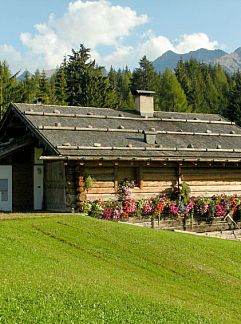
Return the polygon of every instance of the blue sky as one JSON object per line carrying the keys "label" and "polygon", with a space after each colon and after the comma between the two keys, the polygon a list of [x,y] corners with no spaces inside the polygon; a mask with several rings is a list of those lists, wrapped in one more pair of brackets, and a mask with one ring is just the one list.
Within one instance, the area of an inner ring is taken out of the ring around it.
{"label": "blue sky", "polygon": [[182,53],[202,47],[210,49],[221,48],[227,52],[231,52],[241,45],[241,0],[144,0],[71,0],[0,0],[1,7],[0,32],[0,60],[7,60],[12,71],[28,69],[33,72],[36,68],[43,69],[54,68],[61,63],[63,56],[69,54],[72,48],[78,49],[80,42],[91,49],[92,58],[95,58],[98,64],[108,67],[112,64],[115,68],[127,66],[132,68],[138,65],[140,58],[145,54],[151,61],[168,50]]}

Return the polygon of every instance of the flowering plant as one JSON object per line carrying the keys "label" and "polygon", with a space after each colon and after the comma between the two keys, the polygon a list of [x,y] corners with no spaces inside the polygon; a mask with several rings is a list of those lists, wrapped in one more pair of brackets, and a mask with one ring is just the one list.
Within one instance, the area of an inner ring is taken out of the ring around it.
{"label": "flowering plant", "polygon": [[159,221],[161,216],[164,217],[187,219],[188,217],[192,220],[195,219],[198,221],[204,220],[210,222],[214,217],[225,218],[230,212],[236,217],[234,221],[238,221],[241,217],[241,198],[235,195],[230,197],[228,196],[222,195],[210,197],[190,197],[186,205],[182,199],[175,200],[171,200],[164,195],[158,195],[158,196],[146,199],[135,200],[129,196],[129,190],[134,186],[134,182],[124,182],[121,187],[121,195],[122,199],[104,202],[98,200],[96,201],[92,201],[82,202],[79,210],[92,216],[102,218],[108,220],[113,220],[117,221],[126,219],[129,217],[138,216],[143,217],[157,217]]}
{"label": "flowering plant", "polygon": [[153,206],[154,208],[152,200],[146,200],[145,202],[144,200],[143,207],[143,214],[146,215],[150,215],[153,211]]}
{"label": "flowering plant", "polygon": [[169,212],[170,216],[174,216],[177,217],[179,209],[176,202],[175,201],[171,201],[169,207]]}
{"label": "flowering plant", "polygon": [[130,181],[126,179],[118,185],[118,187],[117,196],[118,200],[122,201],[127,199],[131,199],[131,189],[135,187],[135,181]]}

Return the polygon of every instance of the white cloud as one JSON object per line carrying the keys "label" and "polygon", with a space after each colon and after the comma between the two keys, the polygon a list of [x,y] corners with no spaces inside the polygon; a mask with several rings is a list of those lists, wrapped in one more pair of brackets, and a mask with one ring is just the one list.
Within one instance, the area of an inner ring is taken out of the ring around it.
{"label": "white cloud", "polygon": [[177,53],[185,53],[187,52],[196,50],[200,48],[203,48],[211,50],[217,49],[219,45],[217,41],[211,41],[206,33],[195,33],[193,34],[186,34],[182,35],[180,40],[178,44],[177,44],[175,48]]}
{"label": "white cloud", "polygon": [[136,47],[128,46],[120,46],[114,51],[109,55],[105,57],[99,57],[98,60],[104,65],[108,68],[112,65],[119,67],[130,66],[135,67],[143,56],[146,55],[149,60],[154,60],[169,50],[178,53],[184,53],[196,50],[200,48],[204,48],[212,50],[219,47],[217,41],[211,41],[207,35],[203,33],[186,34],[181,36],[179,40],[173,41],[173,42],[166,37],[161,35],[157,36],[150,31],[145,34],[143,38]]}
{"label": "white cloud", "polygon": [[[0,45],[0,61],[7,61],[8,64],[12,63],[11,64],[11,68],[15,71],[17,71],[17,68],[18,70],[21,63],[22,56],[21,55],[12,45],[4,44],[2,45]],[[10,57],[10,62],[9,60]]]}
{"label": "white cloud", "polygon": [[137,38],[134,31],[137,27],[148,22],[148,17],[145,15],[139,15],[129,7],[123,7],[116,5],[112,5],[111,1],[107,0],[96,0],[92,1],[76,0],[70,3],[66,12],[62,17],[57,17],[50,15],[48,21],[34,26],[35,30],[33,33],[20,33],[20,39],[25,49],[25,54],[18,52],[12,45],[0,45],[0,60],[6,59],[14,72],[19,68],[33,70],[37,68],[42,69],[49,69],[54,68],[62,62],[64,56],[70,54],[72,48],[78,50],[80,42],[86,47],[91,48],[91,54],[98,64],[106,66],[108,69],[112,64],[115,68],[127,66],[132,67],[137,66],[138,62],[143,55],[147,56],[149,60],[153,60],[168,50],[171,50],[175,52],[182,53],[197,49],[201,47],[211,49],[217,48],[218,44],[216,41],[211,41],[207,35],[203,33],[187,34],[182,35],[178,40],[173,41],[162,35],[156,35],[151,31],[146,31],[141,37]]}
{"label": "white cloud", "polygon": [[58,18],[51,14],[47,23],[35,25],[35,34],[23,33],[20,36],[21,41],[32,53],[41,55],[46,68],[52,68],[60,64],[64,56],[70,53],[72,48],[78,49],[80,42],[94,50],[98,45],[105,46],[118,46],[123,37],[130,35],[132,29],[141,24],[146,23],[148,19],[146,15],[140,15],[139,17],[135,11],[128,7],[113,6],[110,2],[105,0],[95,1],[86,1],[78,0],[69,4],[68,11],[62,17]]}

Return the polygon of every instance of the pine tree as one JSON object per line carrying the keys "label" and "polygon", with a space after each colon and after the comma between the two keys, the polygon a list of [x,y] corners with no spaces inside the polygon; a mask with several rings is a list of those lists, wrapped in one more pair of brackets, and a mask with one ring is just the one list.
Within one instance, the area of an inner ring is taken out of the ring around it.
{"label": "pine tree", "polygon": [[50,102],[50,85],[47,77],[44,70],[43,70],[40,76],[39,82],[39,86],[38,99],[44,104],[49,104]]}
{"label": "pine tree", "polygon": [[62,105],[66,105],[67,103],[67,83],[66,78],[65,71],[63,66],[61,66],[56,72],[54,76],[55,76],[54,82],[55,84],[55,92],[56,104]]}
{"label": "pine tree", "polygon": [[229,100],[225,115],[232,121],[236,122],[237,124],[241,126],[241,73],[239,72],[238,72],[233,76],[233,80],[230,93],[229,96]]}
{"label": "pine tree", "polygon": [[216,108],[213,112],[218,113],[222,114],[226,111],[228,103],[228,96],[230,88],[230,78],[229,76],[220,65],[215,65],[212,70],[212,78],[218,93],[218,100]]}
{"label": "pine tree", "polygon": [[116,98],[115,93],[112,88],[110,83],[108,77],[104,76],[104,71],[102,67],[96,66],[95,61],[90,61],[90,49],[86,48],[81,44],[79,51],[72,50],[72,54],[66,62],[66,66],[64,68],[66,79],[67,87],[67,100],[68,104],[73,105],[91,106],[102,107],[110,107],[115,106]]}
{"label": "pine tree", "polygon": [[153,91],[157,90],[159,81],[158,74],[156,73],[152,64],[147,58],[145,55],[140,61],[139,63],[139,67],[134,70],[132,76],[132,90],[138,90],[136,89]]}
{"label": "pine tree", "polygon": [[188,106],[185,94],[183,90],[174,73],[168,68],[167,68],[161,78],[160,91],[160,108],[161,110],[170,111],[177,111],[184,112],[188,110]]}
{"label": "pine tree", "polygon": [[[156,73],[152,64],[145,56],[140,60],[139,65],[139,67],[134,70],[132,74],[132,80],[131,89],[132,91],[137,90],[145,90],[154,91],[157,93],[159,92],[160,82],[160,76]],[[156,95],[155,100],[155,109],[158,111],[159,107],[158,97]]]}
{"label": "pine tree", "polygon": [[14,99],[18,97],[17,85],[16,78],[17,73],[13,75],[11,73],[8,64],[4,61],[5,62],[0,62],[0,119],[2,118],[3,114],[6,110],[11,101],[18,101]]}
{"label": "pine tree", "polygon": [[36,91],[34,81],[31,75],[28,71],[25,71],[24,74],[23,79],[18,82],[18,85],[21,90],[20,92],[21,94],[20,102],[28,103],[32,103],[36,98]]}

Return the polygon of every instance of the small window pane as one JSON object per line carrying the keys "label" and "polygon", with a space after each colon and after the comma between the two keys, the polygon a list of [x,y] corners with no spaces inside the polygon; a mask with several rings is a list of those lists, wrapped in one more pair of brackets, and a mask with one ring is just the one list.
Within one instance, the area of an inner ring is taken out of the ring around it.
{"label": "small window pane", "polygon": [[8,179],[0,179],[0,191],[8,191]]}
{"label": "small window pane", "polygon": [[1,201],[8,201],[8,179],[0,179],[0,197]]}
{"label": "small window pane", "polygon": [[1,191],[1,200],[4,201],[8,201],[8,191]]}

